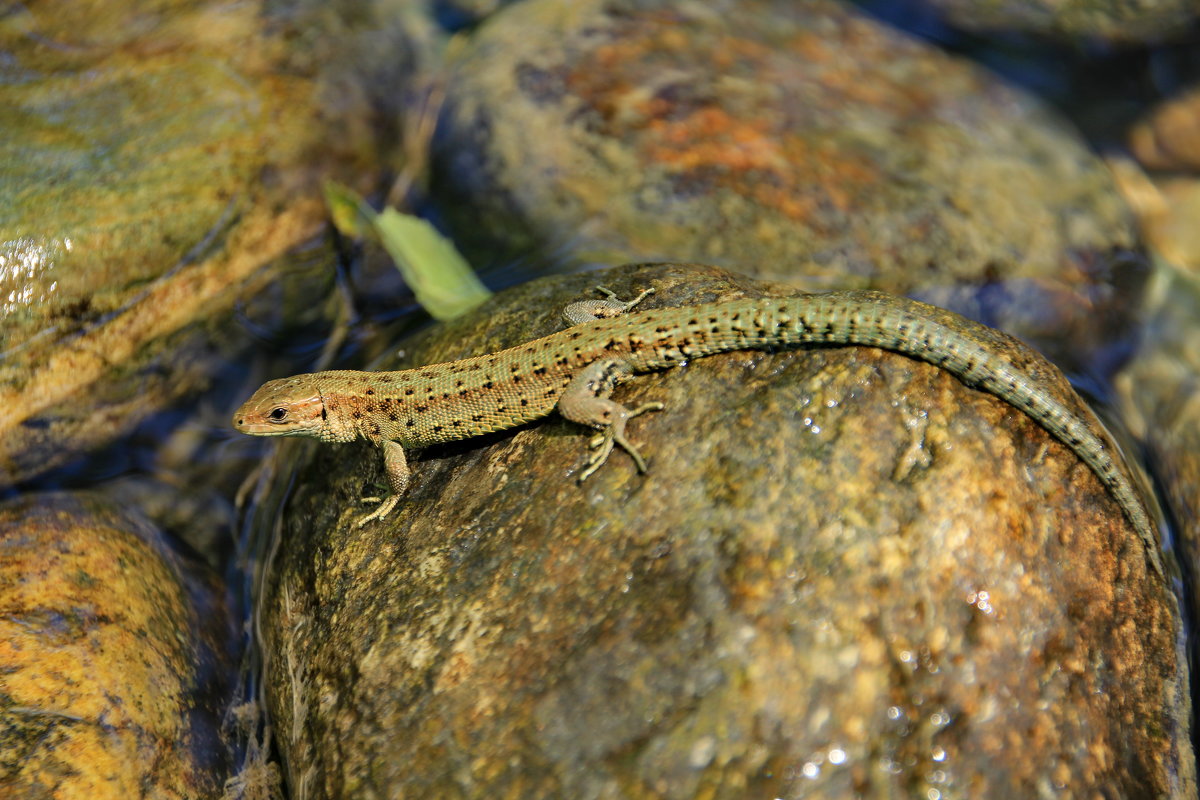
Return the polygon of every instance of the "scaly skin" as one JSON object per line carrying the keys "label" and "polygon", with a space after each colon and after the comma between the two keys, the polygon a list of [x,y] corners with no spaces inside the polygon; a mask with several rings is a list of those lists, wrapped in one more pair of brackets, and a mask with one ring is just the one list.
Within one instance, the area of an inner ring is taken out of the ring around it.
{"label": "scaly skin", "polygon": [[623,436],[627,419],[662,406],[652,403],[630,411],[608,398],[616,383],[631,374],[668,368],[688,360],[724,351],[822,344],[866,345],[896,351],[948,370],[969,386],[988,391],[1026,413],[1083,460],[1111,492],[1145,544],[1153,567],[1162,575],[1156,529],[1114,441],[1053,365],[1012,337],[931,305],[875,291],[849,291],[824,294],[734,301],[621,315],[645,296],[631,302],[587,301],[569,306],[565,314],[574,326],[514,348],[458,361],[393,372],[326,371],[266,382],[234,415],[234,427],[252,435],[301,435],[338,443],[363,438],[382,446],[393,495],[359,524],[387,515],[407,487],[409,476],[404,450],[512,428],[558,411],[567,418],[601,431],[581,480],[603,464],[614,444],[621,445],[644,471],[641,455]]}

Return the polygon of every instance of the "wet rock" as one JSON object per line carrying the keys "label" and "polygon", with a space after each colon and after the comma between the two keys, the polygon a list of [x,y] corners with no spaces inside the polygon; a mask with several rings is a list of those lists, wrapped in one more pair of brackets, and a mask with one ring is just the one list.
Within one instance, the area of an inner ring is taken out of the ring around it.
{"label": "wet rock", "polygon": [[169,551],[157,529],[96,496],[85,494],[32,495],[0,506],[0,667],[3,677],[0,699],[0,795],[28,798],[80,798],[109,797],[214,798],[220,795],[227,771],[225,748],[217,736],[222,712],[228,701],[233,629],[215,575]]}
{"label": "wet rock", "polygon": [[[1142,545],[1094,474],[1025,414],[927,364],[868,347],[820,347],[774,353],[737,352],[695,360],[682,368],[630,380],[615,393],[627,405],[660,399],[667,410],[635,420],[629,435],[651,462],[642,476],[620,452],[582,487],[572,480],[583,464],[588,432],[555,417],[519,429],[424,451],[412,460],[415,480],[404,503],[382,524],[352,527],[383,478],[375,447],[313,445],[286,514],[277,573],[263,600],[271,708],[291,785],[306,785],[314,797],[689,797],[922,795],[1031,796],[1048,787],[1083,787],[1115,795],[1189,796],[1195,789],[1189,733],[1188,681],[1175,599],[1148,567]],[[499,296],[477,315],[440,327],[407,348],[407,366],[453,359],[517,344],[560,328],[559,310],[600,281],[624,296],[655,285],[646,308],[795,291],[734,277],[715,268],[634,266],[532,283]]]}
{"label": "wet rock", "polygon": [[[333,253],[284,258],[321,232],[324,214],[318,179],[344,172],[369,178],[371,172],[359,169],[366,154],[376,155],[369,125],[351,121],[370,117],[370,103],[341,79],[335,107],[325,95],[339,74],[313,68],[309,49],[327,57],[341,47],[295,29],[313,23],[313,12],[271,12],[255,4],[157,3],[132,9],[118,4],[28,3],[7,16],[0,37],[6,79],[0,83],[0,194],[11,201],[0,205],[0,302],[5,322],[0,338],[0,485],[19,482],[120,437],[144,418],[205,387],[215,373],[250,342],[232,322],[235,302],[260,290],[313,279],[304,270],[320,257],[322,281],[328,286]],[[332,306],[275,307],[274,313],[292,325],[332,316]]]}

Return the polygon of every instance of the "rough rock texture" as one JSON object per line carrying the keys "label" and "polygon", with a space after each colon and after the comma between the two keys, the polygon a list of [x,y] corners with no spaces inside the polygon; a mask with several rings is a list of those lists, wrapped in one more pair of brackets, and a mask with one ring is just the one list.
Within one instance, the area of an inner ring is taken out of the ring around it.
{"label": "rough rock texture", "polygon": [[[428,450],[415,459],[411,494],[385,523],[352,528],[382,477],[379,451],[365,445],[316,446],[284,513],[283,540],[263,608],[269,658],[269,701],[292,787],[304,786],[310,797],[534,797],[613,798],[929,796],[1015,797],[1051,793],[1188,796],[1195,790],[1188,724],[1188,683],[1175,598],[1147,568],[1141,543],[1091,471],[1021,412],[923,363],[871,348],[829,347],[774,353],[738,352],[696,360],[683,368],[634,379],[616,391],[623,403],[665,400],[667,411],[637,419],[630,433],[650,460],[643,476],[619,453],[582,487],[575,483],[589,434],[558,418],[492,436]],[[499,296],[476,316],[443,326],[406,349],[408,366],[452,359],[519,343],[559,328],[558,311],[599,281],[625,296],[652,283],[659,289],[646,308],[795,290],[750,282],[707,267],[637,267],[538,281]]]}
{"label": "rough rock texture", "polygon": [[214,575],[170,552],[158,530],[93,494],[32,495],[0,506],[0,737],[0,797],[95,800],[110,797],[213,798],[220,796],[227,768],[225,750],[217,735],[222,712],[229,701],[227,682],[232,668],[228,654],[234,631]]}

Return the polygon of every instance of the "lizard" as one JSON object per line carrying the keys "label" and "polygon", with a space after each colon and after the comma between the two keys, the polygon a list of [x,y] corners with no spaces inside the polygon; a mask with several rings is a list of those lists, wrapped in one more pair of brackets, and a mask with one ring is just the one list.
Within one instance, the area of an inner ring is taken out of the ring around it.
{"label": "lizard", "polygon": [[615,445],[627,451],[639,472],[646,472],[646,461],[626,436],[627,421],[664,405],[652,402],[630,409],[610,398],[615,385],[632,375],[679,366],[691,359],[731,350],[768,349],[823,344],[872,346],[900,353],[947,370],[967,385],[992,394],[1024,412],[1077,455],[1111,493],[1144,543],[1155,571],[1164,575],[1158,551],[1157,529],[1115,441],[1052,363],[1013,337],[935,306],[873,290],[855,290],[775,298],[745,299],[628,313],[655,290],[648,289],[626,303],[600,286],[609,298],[574,302],[562,312],[571,327],[512,348],[451,362],[392,372],[338,370],[310,373],[266,382],[233,414],[234,428],[258,436],[305,436],[332,443],[365,439],[381,447],[391,495],[356,524],[386,518],[404,494],[411,478],[405,451],[516,427],[556,412],[567,419],[599,431],[588,444],[592,451],[578,479],[584,480],[605,463]]}

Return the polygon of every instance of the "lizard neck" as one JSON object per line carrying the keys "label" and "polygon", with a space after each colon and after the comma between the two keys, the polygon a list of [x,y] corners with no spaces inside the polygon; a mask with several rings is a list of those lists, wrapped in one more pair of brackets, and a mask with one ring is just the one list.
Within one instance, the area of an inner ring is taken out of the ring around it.
{"label": "lizard neck", "polygon": [[346,370],[315,373],[319,380],[319,390],[324,408],[324,423],[318,435],[321,440],[329,442],[348,442],[364,437],[377,443],[381,440],[370,423],[375,413],[372,390],[364,384],[368,374]]}

